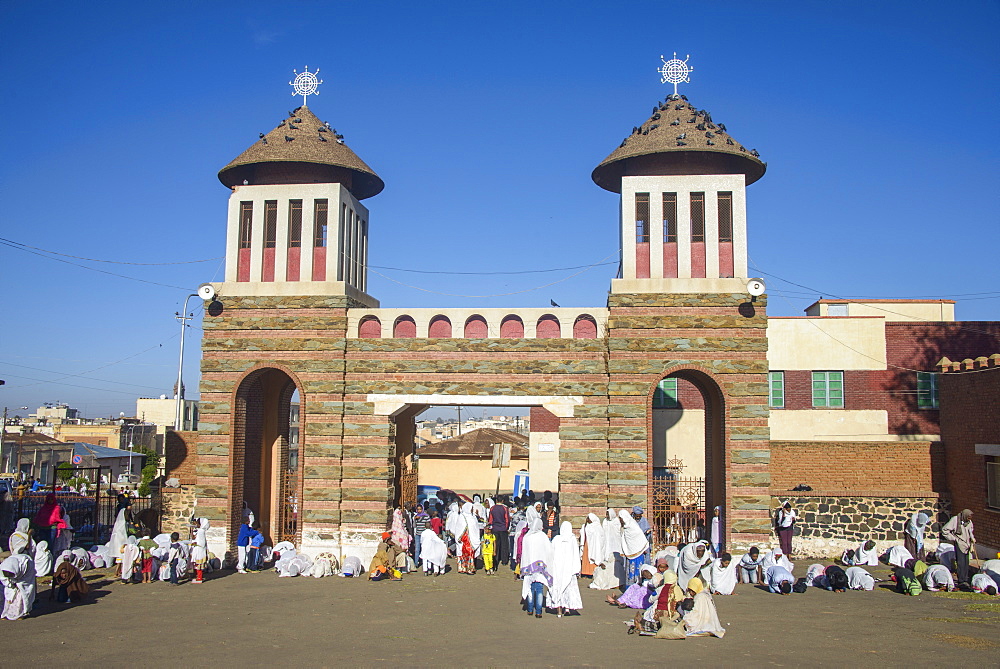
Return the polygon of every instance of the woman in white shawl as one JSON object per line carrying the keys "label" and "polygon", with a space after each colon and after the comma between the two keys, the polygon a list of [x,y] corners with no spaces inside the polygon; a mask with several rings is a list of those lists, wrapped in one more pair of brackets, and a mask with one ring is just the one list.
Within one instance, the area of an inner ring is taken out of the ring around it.
{"label": "woman in white shawl", "polygon": [[761,568],[765,571],[772,566],[783,566],[787,571],[792,572],[794,565],[784,554],[780,546],[765,553],[761,560]]}
{"label": "woman in white shawl", "polygon": [[869,540],[861,543],[858,548],[854,550],[853,558],[848,560],[844,560],[844,562],[853,565],[879,566],[878,557],[875,541]]}
{"label": "woman in white shawl", "polygon": [[34,557],[34,563],[36,576],[40,577],[47,576],[52,572],[53,564],[53,555],[48,549],[48,541],[41,541],[35,546]]}
{"label": "woman in white shawl", "polygon": [[907,562],[915,557],[903,546],[896,545],[891,547],[888,552],[887,560],[890,565],[900,567],[905,567],[906,562]]}
{"label": "woman in white shawl", "polygon": [[460,573],[474,574],[476,570],[475,565],[475,557],[479,554],[480,546],[480,534],[478,522],[474,512],[472,503],[467,502],[462,506],[461,516],[464,526],[458,537],[456,552],[458,553],[459,569]]}
{"label": "woman in white shawl", "polygon": [[3,586],[4,594],[4,604],[2,617],[9,620],[16,620],[26,617],[30,612],[34,604],[36,589],[34,562],[28,555],[21,553],[11,555],[0,563],[0,582]]}
{"label": "woman in white shawl", "polygon": [[721,625],[712,596],[707,589],[699,592],[694,596],[694,605],[691,611],[685,614],[683,619],[687,637],[708,636],[723,637],[726,631]]}
{"label": "woman in white shawl", "polygon": [[626,562],[626,578],[629,583],[637,583],[642,579],[640,570],[649,544],[645,534],[631,514],[626,509],[620,509],[618,515],[621,528],[621,549]]}
{"label": "woman in white shawl", "polygon": [[195,575],[192,583],[203,583],[203,577],[205,566],[208,560],[207,535],[207,531],[211,525],[207,518],[197,518],[198,527],[195,533],[194,545],[191,554],[194,565]]}
{"label": "woman in white shawl", "polygon": [[604,538],[604,531],[599,518],[595,513],[589,513],[586,521],[580,532],[580,541],[582,553],[581,560],[581,575],[594,576],[596,570],[605,561]]}
{"label": "woman in white shawl", "polygon": [[22,518],[17,521],[15,530],[10,536],[8,545],[11,554],[30,554],[33,549],[34,543],[30,537],[30,519],[26,518]]}
{"label": "woman in white shawl", "polygon": [[127,583],[131,583],[136,564],[141,555],[141,551],[134,536],[128,538],[122,550],[121,559],[121,577],[123,582]]}
{"label": "woman in white shawl", "polygon": [[113,526],[111,538],[109,545],[112,558],[117,561],[121,560],[123,550],[128,538],[126,520],[126,507],[119,511]]}
{"label": "woman in white shawl", "polygon": [[711,559],[711,555],[707,541],[702,540],[694,543],[688,544],[680,551],[677,562],[678,585],[682,590],[686,590],[690,579],[698,575],[701,570]]}
{"label": "woman in white shawl", "polygon": [[823,589],[828,589],[829,582],[825,574],[825,567],[821,564],[816,563],[809,566],[805,579],[806,585]]}
{"label": "woman in white shawl", "polygon": [[510,538],[515,565],[520,564],[520,559],[523,546],[523,540],[530,527],[533,520],[536,519],[541,520],[540,515],[535,505],[529,505],[525,510],[524,519],[518,522]]}
{"label": "woman in white shawl", "polygon": [[701,571],[712,594],[725,595],[735,595],[735,588],[738,580],[737,576],[738,560],[733,560],[729,552],[724,552]]}
{"label": "woman in white shawl", "polygon": [[423,568],[426,575],[432,574],[436,576],[444,573],[447,559],[447,548],[445,544],[435,532],[430,527],[421,532],[420,555],[417,557],[423,561]]}
{"label": "woman in white shawl", "polygon": [[548,591],[547,598],[547,608],[557,609],[558,617],[562,617],[564,610],[579,610],[583,608],[577,577],[581,568],[580,550],[570,522],[564,520],[560,526],[559,534],[551,540],[552,554],[552,559],[549,570],[553,582]]}
{"label": "woman in white shawl", "polygon": [[846,569],[846,573],[848,580],[848,587],[852,590],[860,590],[873,591],[876,582],[875,578],[863,568],[858,566],[853,566]]}
{"label": "woman in white shawl", "polygon": [[604,538],[604,556],[603,560],[595,571],[594,582],[589,586],[594,589],[605,590],[621,587],[624,577],[624,565],[621,558],[621,541],[620,524],[614,510],[609,508],[606,512],[607,516],[602,523],[602,527]]}
{"label": "woman in white shawl", "polygon": [[451,542],[456,543],[456,553],[458,549],[457,545],[459,538],[464,530],[465,525],[457,502],[452,502],[449,506],[448,512],[445,519],[445,531],[451,535]]}
{"label": "woman in white shawl", "polygon": [[917,512],[912,514],[905,526],[904,531],[904,546],[915,559],[924,560],[925,556],[924,547],[924,533],[929,523],[930,519],[929,515],[923,512]]}
{"label": "woman in white shawl", "polygon": [[536,618],[541,618],[544,604],[544,593],[545,587],[552,587],[553,579],[550,571],[550,565],[552,561],[552,546],[550,541],[542,530],[542,522],[540,517],[534,517],[531,522],[522,543],[522,550],[520,564],[520,573],[522,577],[522,588],[521,597],[526,604],[528,615],[534,614]]}

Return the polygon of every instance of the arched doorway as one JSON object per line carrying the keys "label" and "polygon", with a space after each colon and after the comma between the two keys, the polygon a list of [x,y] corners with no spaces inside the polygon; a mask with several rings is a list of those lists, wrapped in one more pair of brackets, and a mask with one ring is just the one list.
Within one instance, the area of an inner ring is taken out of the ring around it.
{"label": "arched doorway", "polygon": [[727,507],[725,496],[726,455],[725,450],[725,402],[721,387],[709,373],[692,367],[669,371],[651,390],[648,400],[648,481],[649,519],[654,527],[655,544],[662,545],[687,542],[700,535],[709,540],[712,512],[715,506],[720,506],[722,539],[725,544]]}
{"label": "arched doorway", "polygon": [[250,371],[238,386],[234,396],[233,447],[231,451],[232,490],[231,503],[231,540],[235,538],[242,520],[242,501],[246,502],[260,524],[260,528],[270,546],[285,539],[299,545],[298,519],[299,493],[301,489],[300,440],[305,431],[301,427],[302,398],[295,381],[286,371],[271,366]]}

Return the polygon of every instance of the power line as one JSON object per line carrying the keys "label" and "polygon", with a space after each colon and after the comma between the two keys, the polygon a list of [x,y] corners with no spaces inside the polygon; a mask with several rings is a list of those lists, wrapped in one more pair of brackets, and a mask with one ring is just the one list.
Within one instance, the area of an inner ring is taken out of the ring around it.
{"label": "power line", "polygon": [[202,260],[180,261],[153,263],[146,263],[112,260],[91,258],[68,254],[61,253],[25,244],[12,240],[0,237],[0,241],[17,248],[32,249],[43,253],[92,262],[96,262],[126,265],[151,266],[161,266],[191,264],[210,262],[217,260],[224,259],[224,257],[211,258]]}

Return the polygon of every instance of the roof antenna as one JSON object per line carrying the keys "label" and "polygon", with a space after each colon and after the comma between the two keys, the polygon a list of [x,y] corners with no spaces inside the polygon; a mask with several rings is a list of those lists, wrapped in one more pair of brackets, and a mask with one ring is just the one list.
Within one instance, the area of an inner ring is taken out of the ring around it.
{"label": "roof antenna", "polygon": [[319,95],[318,86],[324,82],[316,77],[320,70],[318,68],[313,72],[308,72],[308,65],[302,74],[293,69],[295,76],[294,80],[289,82],[293,89],[292,96],[303,96],[303,107],[307,107],[307,96],[313,94]]}

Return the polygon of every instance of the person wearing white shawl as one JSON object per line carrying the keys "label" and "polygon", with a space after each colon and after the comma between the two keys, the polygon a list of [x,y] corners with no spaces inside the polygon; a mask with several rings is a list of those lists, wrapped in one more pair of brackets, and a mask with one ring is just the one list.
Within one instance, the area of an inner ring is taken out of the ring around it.
{"label": "person wearing white shawl", "polygon": [[599,517],[593,513],[589,513],[586,522],[580,531],[581,559],[581,575],[594,576],[595,571],[605,561],[604,532]]}
{"label": "person wearing white shawl", "polygon": [[953,576],[948,567],[939,564],[929,566],[924,574],[924,586],[930,591],[946,590],[950,592],[956,589]]}
{"label": "person wearing white shawl", "polygon": [[121,559],[121,577],[123,582],[127,583],[131,583],[136,563],[140,559],[141,551],[134,536],[128,538],[122,550]]}
{"label": "person wearing white shawl", "polygon": [[364,570],[361,560],[356,556],[348,556],[344,559],[339,575],[342,577],[358,577]]}
{"label": "person wearing white shawl", "polygon": [[203,583],[203,576],[206,563],[208,559],[207,536],[207,531],[211,525],[207,518],[198,518],[198,527],[195,533],[195,542],[191,552],[192,561],[194,562],[195,576],[192,583]]}
{"label": "person wearing white shawl", "polygon": [[[480,523],[475,506],[471,503],[467,502],[462,506],[462,516],[466,524],[466,528],[469,535],[469,540],[476,555],[479,555],[481,543],[481,538]],[[478,507],[482,508],[481,503]]]}
{"label": "person wearing white shawl", "polygon": [[[473,498],[473,502],[471,505],[471,513],[475,516],[477,529],[478,529],[480,534],[485,527],[487,511],[485,506],[482,504],[480,495],[476,494]],[[463,514],[465,511],[463,507]]]}
{"label": "person wearing white shawl", "polygon": [[300,553],[290,551],[286,551],[276,565],[279,577],[294,577],[303,574],[308,574],[313,562],[305,555]]}
{"label": "person wearing white shawl", "polygon": [[11,554],[29,554],[33,552],[34,543],[30,537],[30,519],[26,518],[22,518],[17,521],[15,530],[10,536],[8,544],[9,548]]}
{"label": "person wearing white shawl", "polygon": [[873,591],[876,581],[873,576],[860,566],[853,566],[848,568],[845,572],[847,576],[849,589],[854,590],[860,590]]}
{"label": "person wearing white shawl", "polygon": [[559,534],[551,540],[552,556],[549,572],[552,577],[552,584],[547,592],[546,604],[548,608],[557,610],[558,616],[562,617],[565,610],[579,610],[583,608],[577,577],[581,569],[580,550],[570,522],[562,521]]}
{"label": "person wearing white shawl", "polygon": [[419,557],[423,562],[423,569],[426,575],[432,574],[436,576],[444,573],[447,559],[447,547],[437,534],[430,527],[421,532],[420,553]]}
{"label": "person wearing white shawl", "polygon": [[809,566],[805,579],[806,585],[823,589],[828,589],[829,583],[825,573],[825,567],[821,564],[816,563]]}
{"label": "person wearing white shawl", "polygon": [[33,558],[36,576],[39,577],[47,576],[52,572],[53,564],[53,556],[48,547],[48,542],[43,540],[36,544]]}
{"label": "person wearing white shawl", "polygon": [[646,553],[649,547],[649,543],[645,534],[633,516],[625,508],[618,511],[621,541],[621,550],[626,562],[626,580],[630,583],[637,583],[642,579],[640,570]]}
{"label": "person wearing white shawl", "polygon": [[729,552],[724,552],[716,559],[711,561],[707,566],[702,569],[702,576],[711,593],[721,595],[733,595],[738,580],[737,571],[739,561],[733,559]]}
{"label": "person wearing white shawl", "polygon": [[683,620],[687,637],[712,636],[723,638],[725,631],[720,622],[712,596],[707,589],[697,593],[694,598],[694,605],[691,611],[684,615]]}
{"label": "person wearing white shawl", "polygon": [[888,552],[887,560],[890,565],[900,567],[905,567],[906,562],[915,558],[906,547],[897,545],[890,548]]}
{"label": "person wearing white shawl", "polygon": [[929,523],[930,519],[929,515],[923,512],[917,512],[912,514],[905,526],[904,531],[904,545],[911,555],[920,560],[923,560],[925,556],[924,545],[924,533]]}
{"label": "person wearing white shawl", "polygon": [[128,538],[126,520],[126,507],[119,511],[113,526],[111,538],[109,545],[111,556],[116,561],[120,561],[122,556],[122,552]]}
{"label": "person wearing white shawl", "polygon": [[447,543],[455,545],[456,554],[458,551],[458,541],[465,527],[464,519],[463,519],[457,502],[453,502],[449,505],[449,509],[445,521],[445,530],[452,537]]}
{"label": "person wearing white shawl", "polygon": [[677,562],[678,587],[686,591],[689,580],[698,574],[711,558],[708,542],[703,540],[694,543],[688,544],[680,551]]}
{"label": "person wearing white shawl", "polygon": [[858,548],[853,551],[853,556],[851,551],[846,551],[842,559],[845,564],[853,566],[859,565],[874,566],[879,565],[875,542],[870,540],[861,543]]}
{"label": "person wearing white shawl", "polygon": [[34,562],[28,555],[21,553],[9,555],[0,565],[0,582],[3,586],[4,594],[4,604],[2,617],[9,620],[17,620],[28,616],[34,604],[36,589]]}
{"label": "person wearing white shawl", "polygon": [[784,554],[780,547],[777,547],[764,554],[761,560],[761,568],[765,571],[772,566],[781,566],[789,572],[793,572],[793,565]]}
{"label": "person wearing white shawl", "polygon": [[972,576],[970,585],[973,592],[978,593],[982,593],[994,596],[998,595],[998,585],[990,575],[981,572]]}
{"label": "person wearing white shawl", "polygon": [[544,604],[544,593],[545,587],[552,587],[553,579],[549,570],[552,559],[552,544],[542,530],[542,522],[540,517],[534,517],[531,522],[522,543],[522,551],[520,563],[520,573],[522,577],[522,585],[521,598],[526,604],[528,615],[534,614],[536,618],[541,618]]}

